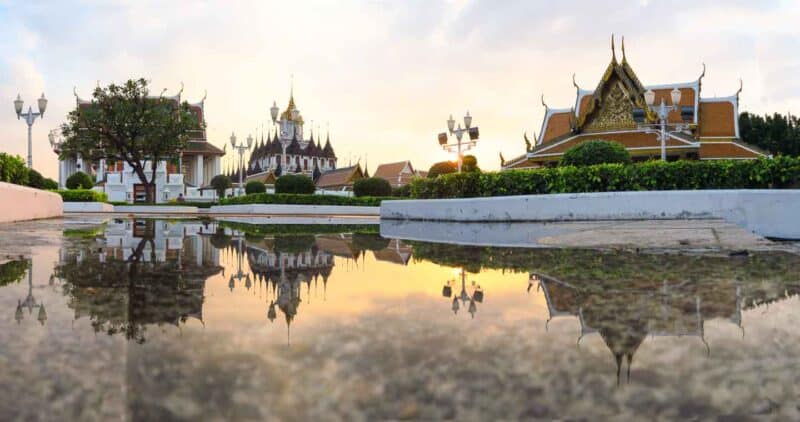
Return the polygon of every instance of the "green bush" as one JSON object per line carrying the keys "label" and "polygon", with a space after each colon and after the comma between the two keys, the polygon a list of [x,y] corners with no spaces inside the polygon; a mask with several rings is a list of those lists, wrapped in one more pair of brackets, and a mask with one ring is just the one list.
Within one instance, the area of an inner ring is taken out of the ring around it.
{"label": "green bush", "polygon": [[276,181],[275,186],[275,193],[300,194],[313,194],[316,189],[313,180],[308,177],[301,175],[294,175],[288,174],[279,177]]}
{"label": "green bush", "polygon": [[237,197],[227,198],[219,202],[223,205],[250,204],[280,204],[303,205],[327,205],[350,206],[379,206],[381,201],[385,199],[397,199],[395,198],[371,197],[359,197],[359,198],[328,195],[298,194],[275,194],[262,193],[258,194],[251,194]]}
{"label": "green bush", "polygon": [[638,164],[602,164],[590,166],[568,166],[528,170],[514,170],[501,172],[448,174],[434,179],[415,179],[411,185],[411,197],[420,199],[498,196],[588,192],[660,190],[736,189],[800,188],[800,159],[780,156],[774,159],[694,161],[684,160],[673,162],[652,161]]}
{"label": "green bush", "polygon": [[63,202],[108,202],[107,194],[88,189],[72,189],[70,190],[56,190],[55,192],[61,195]]}
{"label": "green bush", "polygon": [[621,144],[614,142],[599,140],[592,140],[580,144],[571,148],[565,152],[558,165],[567,166],[581,166],[616,163],[623,164],[629,164],[631,161],[630,153]]}
{"label": "green bush", "polygon": [[229,176],[225,175],[215,175],[210,182],[210,187],[211,185],[214,189],[219,199],[224,198],[226,190],[232,187],[232,182]]}
{"label": "green bush", "polygon": [[406,184],[406,185],[398,187],[392,189],[392,196],[394,197],[403,198],[407,198],[411,196],[411,186],[410,184]]}
{"label": "green bush", "polygon": [[353,192],[356,197],[373,196],[391,196],[392,192],[392,188],[390,184],[387,180],[377,177],[372,177],[370,178],[365,178],[354,181]]}
{"label": "green bush", "polygon": [[259,181],[251,181],[246,183],[245,188],[245,193],[247,194],[262,193],[266,192],[266,185]]}
{"label": "green bush", "polygon": [[66,181],[66,185],[67,189],[91,189],[94,185],[94,183],[91,176],[86,173],[80,171],[75,173],[68,177]]}
{"label": "green bush", "polygon": [[440,175],[452,173],[457,173],[457,164],[449,161],[434,163],[430,168],[427,175],[428,178],[435,178]]}
{"label": "green bush", "polygon": [[24,161],[20,157],[11,155],[4,153],[0,153],[0,181],[14,184],[27,185],[29,181],[29,172]]}
{"label": "green bush", "polygon": [[33,169],[29,169],[29,175],[28,186],[39,189],[51,190],[58,189],[58,183],[51,179],[43,177],[39,172]]}
{"label": "green bush", "polygon": [[465,155],[462,159],[462,172],[471,172],[475,171],[480,172],[480,168],[478,167],[477,158],[473,155]]}

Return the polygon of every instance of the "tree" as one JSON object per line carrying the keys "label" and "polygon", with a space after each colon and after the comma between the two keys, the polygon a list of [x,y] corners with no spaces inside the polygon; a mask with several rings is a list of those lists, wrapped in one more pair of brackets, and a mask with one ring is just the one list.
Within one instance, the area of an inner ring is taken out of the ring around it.
{"label": "tree", "polygon": [[91,104],[70,112],[61,130],[65,138],[60,155],[61,159],[79,154],[86,159],[95,161],[102,159],[127,162],[144,185],[148,202],[155,202],[155,187],[156,169],[159,162],[176,156],[185,148],[189,132],[203,127],[186,102],[180,103],[169,97],[149,95],[148,82],[144,79],[129,80],[121,85],[112,84],[104,88],[98,87],[93,92]]}
{"label": "tree", "polygon": [[252,180],[254,181],[247,182],[245,186],[245,193],[247,194],[262,193],[266,192],[266,185],[260,181]]}
{"label": "tree", "polygon": [[392,193],[392,187],[388,181],[379,177],[373,177],[369,178],[363,178],[355,181],[353,187],[353,192],[356,197],[369,196],[390,196]]}
{"label": "tree", "polygon": [[434,178],[440,175],[444,174],[453,173],[457,172],[457,164],[449,161],[434,163],[430,168],[427,176],[430,178]]}
{"label": "tree", "polygon": [[315,164],[312,175],[312,179],[315,183],[318,180],[322,173],[321,172],[318,165],[315,162]]}
{"label": "tree", "polygon": [[224,198],[226,190],[232,187],[232,182],[229,176],[220,174],[220,175],[214,176],[210,182],[210,186],[212,186],[217,194],[218,199]]}
{"label": "tree", "polygon": [[744,112],[739,115],[739,127],[741,139],[745,142],[767,151],[775,155],[780,155],[800,156],[800,119],[790,114],[785,116],[779,113],[761,116]]}
{"label": "tree", "polygon": [[631,158],[629,152],[619,143],[601,140],[591,140],[582,143],[567,150],[561,158],[560,165],[584,166],[607,163],[617,163],[626,164],[631,162]]}
{"label": "tree", "polygon": [[94,183],[91,176],[84,172],[78,171],[67,178],[65,184],[68,189],[91,189],[94,185]]}
{"label": "tree", "polygon": [[29,182],[29,173],[25,163],[19,156],[14,156],[0,152],[0,181],[16,184],[24,185]]}

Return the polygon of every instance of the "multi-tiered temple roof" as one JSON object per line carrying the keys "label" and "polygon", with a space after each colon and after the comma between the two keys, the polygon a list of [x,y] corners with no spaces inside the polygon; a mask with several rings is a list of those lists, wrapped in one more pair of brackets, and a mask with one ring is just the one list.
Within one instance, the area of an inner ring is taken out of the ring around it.
{"label": "multi-tiered temple roof", "polygon": [[526,153],[510,160],[503,160],[503,169],[542,167],[556,163],[567,150],[585,141],[599,139],[617,142],[625,146],[635,160],[644,160],[659,157],[661,145],[658,129],[653,128],[659,117],[645,104],[645,92],[652,90],[655,95],[655,104],[663,103],[672,108],[671,90],[678,89],[681,93],[680,101],[668,115],[669,124],[679,126],[669,131],[666,146],[668,159],[750,159],[766,156],[764,152],[741,141],[738,126],[739,89],[732,96],[705,98],[701,97],[702,80],[705,75],[705,65],[701,74],[695,81],[647,86],[643,85],[627,61],[623,38],[621,62],[617,60],[612,36],[612,59],[594,90],[582,89],[573,79],[576,95],[574,104],[566,108],[550,108],[542,98],[545,114],[538,137],[534,136],[533,142],[525,135]]}

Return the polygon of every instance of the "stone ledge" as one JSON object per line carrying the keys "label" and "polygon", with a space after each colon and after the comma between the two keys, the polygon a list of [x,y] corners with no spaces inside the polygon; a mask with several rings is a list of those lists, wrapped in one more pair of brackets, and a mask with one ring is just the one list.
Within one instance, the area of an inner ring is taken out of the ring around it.
{"label": "stone ledge", "polygon": [[63,202],[61,196],[55,193],[23,186],[2,182],[0,182],[0,223],[31,220],[58,217],[63,216]]}

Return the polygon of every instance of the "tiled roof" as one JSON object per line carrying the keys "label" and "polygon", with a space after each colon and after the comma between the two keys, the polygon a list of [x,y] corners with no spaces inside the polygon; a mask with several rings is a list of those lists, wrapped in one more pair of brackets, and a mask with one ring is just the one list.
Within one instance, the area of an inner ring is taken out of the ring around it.
{"label": "tiled roof", "polygon": [[187,145],[183,152],[185,154],[192,154],[215,155],[224,155],[225,152],[209,142],[205,141],[195,140],[191,140],[187,142]]}
{"label": "tiled roof", "polygon": [[354,181],[363,177],[363,173],[359,165],[343,168],[342,168],[322,173],[316,183],[317,188],[323,188],[340,187],[352,185]]}

